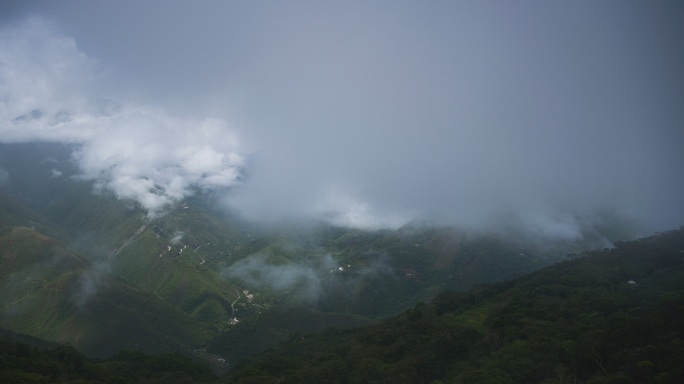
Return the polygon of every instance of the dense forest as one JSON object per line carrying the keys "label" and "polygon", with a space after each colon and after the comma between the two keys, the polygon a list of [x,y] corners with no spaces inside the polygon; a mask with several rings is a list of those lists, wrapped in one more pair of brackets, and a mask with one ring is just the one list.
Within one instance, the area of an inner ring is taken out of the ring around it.
{"label": "dense forest", "polygon": [[331,331],[315,336],[295,336],[269,353],[262,355],[231,373],[234,382],[313,383],[321,382],[352,383],[669,383],[684,381],[684,263],[684,229],[632,242],[618,242],[614,248],[574,255],[568,260],[512,281],[476,287],[465,293],[443,293],[428,304],[421,304],[399,316],[378,325],[352,331]]}
{"label": "dense forest", "polygon": [[18,342],[0,341],[0,382],[16,384],[29,383],[115,383],[119,384],[132,383],[163,383],[167,384],[212,382],[216,380],[209,367],[191,360],[179,354],[168,354],[152,355],[139,352],[122,352],[106,360],[98,360],[86,358],[72,347],[62,346],[53,349],[43,350]]}
{"label": "dense forest", "polygon": [[30,347],[22,342],[8,341],[0,343],[0,381],[15,383],[61,382],[66,383],[183,383],[206,382],[255,383],[656,383],[684,383],[684,364],[681,358],[684,352],[684,228],[631,242],[617,242],[613,248],[568,256],[568,260],[510,281],[488,285],[479,285],[464,293],[443,293],[427,304],[420,304],[400,315],[375,325],[349,330],[330,329],[318,334],[293,334],[285,342],[218,377],[210,369],[179,354],[149,355],[138,352],[122,352],[106,360],[88,359],[70,347]]}

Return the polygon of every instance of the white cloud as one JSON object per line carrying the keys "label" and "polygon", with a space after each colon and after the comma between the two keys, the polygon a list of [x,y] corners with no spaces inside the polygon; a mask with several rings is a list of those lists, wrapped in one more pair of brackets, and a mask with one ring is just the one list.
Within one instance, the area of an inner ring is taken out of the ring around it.
{"label": "white cloud", "polygon": [[[98,180],[98,185],[155,210],[197,188],[219,188],[236,185],[245,147],[258,149],[258,159],[251,155],[247,181],[225,198],[231,207],[252,218],[276,219],[294,216],[325,217],[338,224],[369,227],[395,226],[407,217],[484,228],[503,211],[514,211],[519,226],[572,239],[574,222],[555,212],[566,212],[580,222],[589,210],[609,205],[641,220],[654,231],[681,225],[684,216],[681,144],[683,123],[681,78],[684,60],[674,37],[681,27],[671,15],[681,13],[681,7],[636,4],[617,9],[571,3],[560,8],[525,5],[492,7],[448,2],[426,7],[413,2],[373,7],[342,4],[320,7],[305,3],[266,7],[246,2],[192,7],[157,3],[117,2],[90,7],[80,2],[35,8],[67,27],[74,41],[37,19],[0,32],[0,141],[55,140],[82,144],[78,156],[84,177]],[[223,120],[187,118],[199,116],[227,116],[250,129],[241,129],[241,145]],[[535,204],[552,207],[547,219],[519,214]],[[82,50],[92,54],[108,66],[106,71]],[[140,104],[162,105],[166,112]],[[339,186],[342,192],[329,192],[330,185]]]}
{"label": "white cloud", "polygon": [[47,140],[76,142],[86,140],[96,134],[99,129],[93,123],[96,118],[96,106],[88,100],[87,87],[95,75],[96,62],[77,50],[75,40],[55,34],[55,28],[42,20],[33,18],[28,20],[17,26],[6,28],[0,31],[0,115],[2,141],[7,142],[16,142],[32,140]]}
{"label": "white cloud", "polygon": [[582,227],[576,216],[568,212],[564,212],[554,211],[549,208],[545,210],[539,209],[529,209],[522,214],[521,223],[530,234],[535,235],[541,238],[547,238],[561,240],[582,240]]}
{"label": "white cloud", "polygon": [[238,144],[236,136],[229,130],[224,121],[217,119],[193,120],[183,120],[172,117],[161,110],[135,106],[131,108],[124,108],[113,118],[109,118],[110,128],[84,143],[75,156],[81,167],[83,178],[97,180],[98,187],[112,190],[121,198],[133,199],[154,214],[169,204],[191,194],[194,187],[210,189],[228,187],[236,184],[244,158],[237,154]]}
{"label": "white cloud", "polygon": [[239,145],[237,137],[224,120],[215,118],[197,119],[184,119],[173,116],[161,109],[142,105],[118,103],[103,95],[95,94],[101,78],[96,62],[79,51],[74,40],[60,35],[54,27],[39,19],[31,19],[19,25],[0,31],[0,133],[0,142],[52,141],[79,144],[74,156],[81,170],[80,178],[96,181],[97,188],[113,191],[119,198],[135,200],[152,215],[158,214],[165,206],[191,194],[194,188],[225,188],[237,184],[244,158],[238,153]]}
{"label": "white cloud", "polygon": [[382,212],[346,191],[339,188],[330,188],[321,200],[316,207],[316,214],[320,215],[324,217],[333,224],[341,226],[368,229],[392,228],[396,229],[409,222],[412,218],[407,215],[402,215],[392,212]]}
{"label": "white cloud", "polygon": [[[276,265],[268,263],[266,255],[256,254],[240,260],[222,271],[227,276],[241,279],[251,287],[258,288],[267,287],[281,292],[295,289],[297,296],[306,301],[314,301],[318,298],[322,291],[322,281],[320,276],[316,269],[309,265],[299,264],[292,264]],[[331,257],[327,255],[321,258],[323,264],[329,267],[335,261],[330,261]]]}

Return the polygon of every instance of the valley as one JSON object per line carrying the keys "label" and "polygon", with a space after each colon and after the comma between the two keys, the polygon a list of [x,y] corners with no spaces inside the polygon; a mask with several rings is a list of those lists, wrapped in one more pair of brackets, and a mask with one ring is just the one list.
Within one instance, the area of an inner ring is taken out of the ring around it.
{"label": "valley", "polygon": [[684,228],[633,241],[617,243],[615,248],[588,252],[529,274],[499,283],[478,285],[465,292],[446,292],[388,319],[350,329],[315,327],[319,322],[333,324],[326,314],[303,309],[265,312],[260,326],[239,332],[250,343],[258,342],[262,336],[273,337],[267,322],[296,325],[279,345],[262,352],[242,348],[240,344],[231,344],[236,354],[248,353],[237,366],[204,348],[195,349],[192,356],[205,362],[200,364],[178,353],[147,354],[128,351],[117,353],[106,359],[89,359],[73,349],[7,331],[0,332],[0,380],[11,382],[117,383],[125,382],[170,383],[367,383],[492,383],[678,383],[684,378],[680,360],[684,319]]}
{"label": "valley", "polygon": [[[290,334],[318,332],[333,326],[340,329],[372,325],[431,299],[445,290],[464,291],[480,283],[504,280],[562,260],[568,253],[603,245],[606,239],[589,231],[581,242],[545,243],[543,248],[525,239],[417,223],[394,230],[365,230],[335,226],[324,222],[295,222],[265,225],[247,221],[225,209],[218,209],[212,195],[200,191],[168,208],[161,215],[151,216],[133,203],[97,189],[93,183],[69,177],[68,148],[46,145],[37,149],[53,160],[16,162],[23,151],[1,158],[0,166],[10,171],[10,181],[0,188],[1,309],[0,327],[73,346],[89,355],[105,357],[124,349],[159,352],[206,350],[233,365],[287,338]],[[65,177],[36,179],[36,174],[49,174],[52,168],[60,166]]]}
{"label": "valley", "polygon": [[0,384],[531,384],[684,384],[684,108],[684,1],[356,1],[74,1],[0,0]]}

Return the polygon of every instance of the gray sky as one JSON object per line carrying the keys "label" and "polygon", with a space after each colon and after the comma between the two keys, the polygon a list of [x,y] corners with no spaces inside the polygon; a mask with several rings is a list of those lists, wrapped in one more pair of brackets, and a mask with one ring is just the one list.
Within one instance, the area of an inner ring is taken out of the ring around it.
{"label": "gray sky", "polygon": [[[336,223],[366,227],[398,226],[413,218],[482,226],[510,215],[537,231],[571,237],[579,218],[607,205],[639,218],[655,231],[684,225],[684,5],[678,1],[482,1],[234,2],[205,0],[197,2],[163,1],[4,1],[0,8],[0,85],[0,141],[54,140],[82,143],[83,149],[76,155],[85,177],[99,180],[101,186],[139,201],[151,211],[189,194],[192,187],[230,188],[225,201],[249,217],[270,219],[285,215],[323,216]],[[41,117],[15,120],[38,108]],[[154,184],[164,187],[166,194],[150,194]],[[237,176],[247,166],[251,170],[244,183]]]}

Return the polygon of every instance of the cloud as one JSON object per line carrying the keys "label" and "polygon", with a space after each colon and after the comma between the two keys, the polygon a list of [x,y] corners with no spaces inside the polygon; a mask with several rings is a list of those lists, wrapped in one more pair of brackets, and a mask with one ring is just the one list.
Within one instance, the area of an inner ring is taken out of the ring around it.
{"label": "cloud", "polygon": [[398,228],[404,225],[413,219],[411,215],[405,214],[403,215],[396,212],[384,212],[378,211],[368,203],[360,200],[352,194],[339,188],[329,188],[327,192],[314,208],[314,214],[324,218],[331,223],[338,226],[367,229],[390,228]]}
{"label": "cloud", "polygon": [[130,111],[124,110],[118,114],[110,129],[94,137],[83,144],[74,156],[81,168],[83,178],[95,180],[97,187],[114,191],[118,197],[133,199],[152,212],[158,212],[171,203],[192,194],[192,188],[210,189],[230,187],[237,184],[245,159],[237,153],[238,145],[237,139],[222,120],[216,119],[194,120],[181,120],[169,116],[161,110],[136,107]]}
{"label": "cloud", "polygon": [[180,243],[184,235],[184,233],[180,231],[176,231],[173,236],[170,240],[171,244],[176,245]]}
{"label": "cloud", "polygon": [[[302,214],[327,218],[337,224],[368,227],[396,227],[406,220],[423,219],[481,228],[495,226],[501,212],[515,211],[520,225],[540,235],[573,237],[572,217],[591,216],[592,211],[613,206],[642,221],[651,230],[670,228],[684,224],[684,206],[676,195],[684,194],[684,183],[678,175],[684,164],[684,153],[673,144],[683,142],[684,113],[674,106],[684,101],[682,73],[674,63],[684,65],[681,47],[670,38],[682,30],[666,11],[633,4],[616,13],[601,5],[566,4],[559,8],[527,4],[490,7],[473,4],[416,6],[401,2],[398,6],[373,8],[300,6],[293,10],[262,14],[251,29],[253,48],[237,61],[246,64],[234,82],[254,91],[248,94],[248,118],[259,131],[245,134],[262,148],[250,181],[227,200],[252,217]],[[673,14],[683,15],[681,7],[674,7]]]}
{"label": "cloud", "polygon": [[94,298],[104,289],[108,288],[105,278],[110,271],[110,265],[107,263],[99,263],[91,266],[83,271],[77,280],[73,284],[70,299],[79,309],[82,309],[88,302]]}
{"label": "cloud", "polygon": [[80,178],[95,181],[97,189],[113,191],[119,198],[135,200],[153,216],[170,204],[192,194],[194,188],[207,189],[232,187],[237,184],[246,159],[238,153],[240,145],[236,135],[221,118],[190,119],[174,117],[161,108],[115,101],[95,91],[105,83],[98,63],[79,50],[74,40],[60,34],[55,26],[39,18],[31,19],[0,31],[0,132],[0,140],[4,143],[38,141],[52,141],[78,144],[73,156],[80,169]]}
{"label": "cloud", "polygon": [[[312,302],[318,299],[323,292],[321,274],[314,266],[302,264],[270,264],[265,255],[257,254],[240,260],[224,270],[223,274],[232,278],[238,278],[252,288],[268,288],[282,292],[293,293],[297,299],[307,302]],[[330,265],[337,265],[330,255],[324,255],[319,261],[328,269],[337,268]]]}
{"label": "cloud", "polygon": [[253,289],[262,289],[266,288],[287,293],[299,302],[314,303],[327,295],[343,292],[352,297],[358,294],[359,290],[371,280],[395,276],[394,272],[386,261],[387,255],[369,250],[365,255],[367,262],[362,265],[340,265],[329,252],[306,262],[281,264],[270,262],[267,255],[259,254],[254,254],[240,260],[230,266],[223,269],[222,274],[242,281]]}
{"label": "cloud", "polygon": [[[135,199],[153,212],[198,188],[229,188],[224,202],[249,218],[264,219],[298,216],[326,219],[336,224],[368,228],[395,227],[414,219],[482,228],[495,227],[503,212],[539,236],[573,237],[574,220],[585,224],[597,209],[616,209],[641,221],[650,232],[684,224],[684,182],[679,175],[684,167],[683,137],[684,61],[679,37],[684,7],[673,2],[661,6],[633,1],[617,9],[605,3],[522,4],[434,3],[426,5],[408,1],[318,5],[307,2],[273,4],[206,2],[196,7],[152,1],[144,2],[44,4],[32,8],[56,21],[73,39],[44,22],[29,22],[2,29],[1,141],[58,140],[81,144],[76,156],[83,175],[121,197]],[[248,170],[244,155],[250,153]]]}
{"label": "cloud", "polygon": [[95,74],[95,62],[77,50],[75,40],[55,34],[55,27],[35,17],[20,24],[4,28],[0,32],[0,93],[0,117],[2,125],[2,141],[7,142],[19,142],[32,140],[79,141],[87,140],[100,130],[92,122],[95,118],[93,105],[88,102],[87,86]]}

